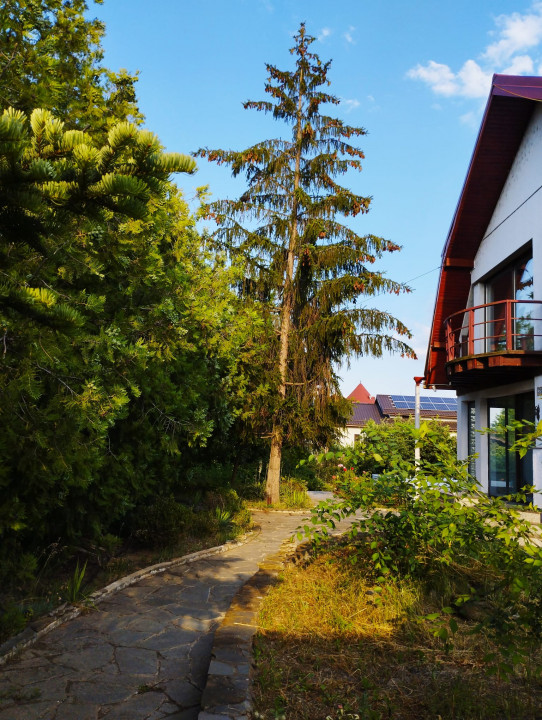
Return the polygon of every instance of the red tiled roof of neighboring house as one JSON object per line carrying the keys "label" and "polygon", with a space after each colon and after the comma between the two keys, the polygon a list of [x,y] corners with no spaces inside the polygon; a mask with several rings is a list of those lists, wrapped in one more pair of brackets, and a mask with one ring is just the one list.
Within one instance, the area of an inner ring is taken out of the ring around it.
{"label": "red tiled roof of neighboring house", "polygon": [[360,382],[355,389],[348,395],[347,399],[354,401],[352,402],[367,404],[369,403],[374,404],[374,399],[368,392],[364,386]]}
{"label": "red tiled roof of neighboring house", "polygon": [[377,423],[381,423],[382,416],[375,402],[372,403],[353,403],[352,408],[352,416],[346,424],[348,426],[352,426],[356,427],[365,425],[370,419]]}

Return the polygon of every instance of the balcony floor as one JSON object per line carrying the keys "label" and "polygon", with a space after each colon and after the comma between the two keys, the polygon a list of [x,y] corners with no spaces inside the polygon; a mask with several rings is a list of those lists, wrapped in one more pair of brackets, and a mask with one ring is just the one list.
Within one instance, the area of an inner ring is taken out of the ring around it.
{"label": "balcony floor", "polygon": [[459,391],[468,391],[479,388],[485,388],[508,384],[531,378],[542,373],[542,350],[540,351],[502,351],[462,357],[446,363],[446,370],[448,381],[453,388]]}

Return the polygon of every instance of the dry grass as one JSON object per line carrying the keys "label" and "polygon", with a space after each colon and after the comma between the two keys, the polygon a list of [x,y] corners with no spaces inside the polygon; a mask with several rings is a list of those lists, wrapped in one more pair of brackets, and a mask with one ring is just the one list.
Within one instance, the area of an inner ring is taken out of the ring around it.
{"label": "dry grass", "polygon": [[[542,717],[542,682],[525,675],[504,681],[487,675],[481,661],[487,646],[481,636],[458,632],[455,650],[447,655],[441,643],[433,636],[431,628],[415,621],[415,615],[431,611],[420,586],[399,584],[379,596],[344,554],[329,563],[330,556],[322,556],[306,568],[291,567],[265,600],[261,615],[261,630],[255,644],[257,664],[255,691],[256,708],[262,717],[269,719],[284,716],[289,720],[323,720],[327,717],[348,719],[348,713],[356,713],[360,719],[433,720],[535,720]],[[461,630],[468,630],[472,627],[464,620]]]}

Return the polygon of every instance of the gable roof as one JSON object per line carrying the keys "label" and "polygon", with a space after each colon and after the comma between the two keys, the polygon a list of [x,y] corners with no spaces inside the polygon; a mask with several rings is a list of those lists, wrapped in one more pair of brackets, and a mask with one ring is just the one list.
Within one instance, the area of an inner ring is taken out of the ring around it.
{"label": "gable roof", "polygon": [[[394,401],[397,396],[378,394],[372,403],[352,402],[352,415],[346,423],[346,427],[363,427],[370,419],[379,424],[384,421],[394,418],[400,418],[407,419],[414,416],[415,410],[415,396],[399,396],[409,401],[402,404],[409,407],[397,407]],[[456,430],[457,410],[443,409],[435,407],[426,410],[422,407],[420,411],[421,418],[426,419],[437,418],[448,425],[452,431]],[[449,398],[442,398],[438,396],[430,396],[430,405],[442,404],[442,408],[450,408]],[[421,403],[428,399],[425,395],[421,397]]]}
{"label": "gable roof", "polygon": [[442,255],[442,261],[425,369],[425,384],[442,388],[448,386],[445,368],[445,347],[444,320],[452,314],[466,308],[470,286],[470,275],[476,254],[481,243],[534,109],[536,102],[542,101],[542,77],[494,75],[489,97],[476,143]]}
{"label": "gable roof", "polygon": [[355,389],[346,397],[350,400],[357,403],[374,403],[374,398],[371,396],[363,385],[364,384],[359,383]]}

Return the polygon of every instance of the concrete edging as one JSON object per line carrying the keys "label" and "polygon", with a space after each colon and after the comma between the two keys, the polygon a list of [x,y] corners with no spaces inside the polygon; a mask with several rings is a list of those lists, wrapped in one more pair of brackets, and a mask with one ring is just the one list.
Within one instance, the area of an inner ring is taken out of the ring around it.
{"label": "concrete edging", "polygon": [[257,620],[261,604],[266,594],[288,562],[307,559],[307,541],[292,548],[290,540],[285,540],[278,552],[270,556],[259,566],[259,570],[237,591],[227,612],[215,633],[206,685],[202,694],[201,709],[197,720],[248,720],[252,705],[251,691],[253,660],[253,639],[259,627]]}
{"label": "concrete edging", "polygon": [[202,559],[228,551],[232,548],[246,544],[257,534],[258,530],[252,530],[247,533],[239,540],[230,541],[222,545],[202,550],[168,561],[149,566],[113,582],[101,589],[94,592],[80,605],[64,604],[54,610],[47,615],[32,622],[20,633],[9,639],[0,645],[0,666],[4,665],[7,661],[24,649],[34,644],[39,639],[61,625],[75,618],[90,608],[98,604],[112,595],[138,582],[143,579],[165,571],[169,568],[185,565]]}

